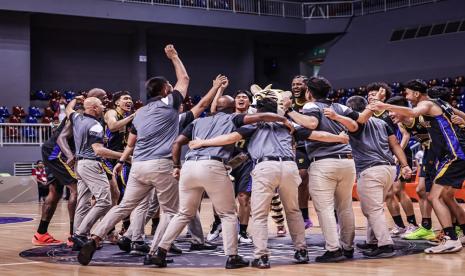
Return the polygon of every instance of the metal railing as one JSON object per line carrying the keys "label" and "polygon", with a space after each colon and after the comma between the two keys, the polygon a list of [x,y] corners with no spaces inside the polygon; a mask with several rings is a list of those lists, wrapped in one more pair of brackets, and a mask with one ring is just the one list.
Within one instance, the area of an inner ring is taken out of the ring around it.
{"label": "metal railing", "polygon": [[276,0],[106,0],[113,1],[144,4],[173,6],[181,8],[191,8],[221,11],[259,15],[276,16],[290,18],[315,19],[322,19],[358,16],[381,12],[418,5],[442,1],[444,0],[361,0],[347,1],[321,2],[291,2]]}
{"label": "metal railing", "polygon": [[53,124],[37,124],[15,123],[0,123],[0,147],[7,145],[36,145],[41,146],[44,142],[48,140],[52,133],[53,128]]}

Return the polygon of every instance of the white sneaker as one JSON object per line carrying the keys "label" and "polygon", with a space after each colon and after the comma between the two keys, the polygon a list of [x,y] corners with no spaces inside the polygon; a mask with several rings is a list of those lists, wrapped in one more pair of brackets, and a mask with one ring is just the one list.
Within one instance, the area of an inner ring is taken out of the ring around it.
{"label": "white sneaker", "polygon": [[249,237],[247,233],[245,235],[241,234],[238,235],[238,243],[247,244],[252,244],[253,242],[251,238]]}
{"label": "white sneaker", "polygon": [[212,227],[210,232],[207,234],[207,238],[205,239],[210,242],[215,240],[219,237],[221,232],[222,232],[222,228],[221,223],[217,224],[214,222],[211,227]]}
{"label": "white sneaker", "polygon": [[393,238],[399,237],[406,232],[406,228],[402,228],[402,227],[395,226],[395,227],[391,229],[390,233]]}
{"label": "white sneaker", "polygon": [[458,239],[462,244],[463,245],[465,245],[465,235],[462,233],[461,233],[457,235]]}
{"label": "white sneaker", "polygon": [[418,227],[411,224],[409,224],[405,229],[404,227],[405,231],[404,233],[400,235],[403,239],[404,237],[405,236],[411,233],[416,231],[418,228]]}
{"label": "white sneaker", "polygon": [[462,248],[462,244],[460,240],[451,240],[449,236],[444,236],[443,239],[439,245],[425,249],[424,252],[428,254],[433,254],[450,253],[457,252],[461,250]]}

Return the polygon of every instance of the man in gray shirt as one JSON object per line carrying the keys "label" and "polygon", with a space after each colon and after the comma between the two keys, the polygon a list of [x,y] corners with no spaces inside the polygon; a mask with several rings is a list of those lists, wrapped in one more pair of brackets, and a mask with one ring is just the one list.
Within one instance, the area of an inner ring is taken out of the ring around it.
{"label": "man in gray shirt", "polygon": [[[104,215],[111,207],[110,185],[101,164],[101,158],[120,158],[122,154],[105,148],[103,142],[104,129],[99,120],[102,116],[104,107],[101,101],[93,96],[84,100],[84,114],[77,113],[73,109],[78,99],[74,99],[67,107],[67,115],[72,124],[74,138],[76,151],[77,168],[76,170],[79,177],[78,184],[78,191],[77,206],[74,221],[75,232],[73,236],[73,240],[78,248],[85,242],[92,227],[98,219]],[[93,195],[97,201],[92,208],[90,202]]]}
{"label": "man in gray shirt", "polygon": [[[395,255],[393,243],[385,218],[384,209],[384,203],[387,193],[392,186],[396,175],[395,167],[391,166],[394,164],[393,152],[397,156],[402,168],[402,175],[407,178],[411,176],[411,170],[408,164],[406,156],[403,150],[400,146],[394,133],[387,123],[380,119],[371,117],[364,125],[359,123],[357,129],[350,133],[350,142],[356,166],[357,176],[357,189],[360,201],[362,211],[368,221],[367,228],[367,241],[363,244],[357,244],[357,247],[363,250],[363,255],[369,258],[391,257]],[[348,99],[347,104],[353,110],[359,112],[363,112],[367,105],[367,101],[362,97],[358,96],[354,96]]]}
{"label": "man in gray shirt", "polygon": [[[351,146],[340,143],[334,143],[306,141],[306,150],[310,161],[309,176],[309,191],[315,207],[326,243],[326,254],[316,257],[315,262],[336,262],[353,257],[353,243],[355,235],[355,224],[352,206],[352,190],[355,177],[355,165],[352,159]],[[307,99],[311,101],[304,105],[302,115],[290,109],[287,113],[296,123],[306,128],[326,131],[333,134],[338,134],[342,131],[356,129],[357,123],[345,115],[357,120],[358,114],[342,104],[332,104],[327,99],[328,95],[332,88],[328,80],[322,77],[311,77],[307,83]],[[330,110],[334,110],[337,115],[335,118],[329,118],[324,115]],[[340,228],[338,232],[334,210],[336,209]],[[290,101],[286,101],[285,106],[290,106]]]}
{"label": "man in gray shirt", "polygon": [[[346,134],[334,135],[329,133],[309,130],[301,127],[291,135],[288,129],[282,124],[272,122],[243,126],[232,133],[205,140],[194,140],[190,142],[190,147],[194,149],[202,147],[222,146],[231,144],[245,138],[249,138],[248,151],[255,165],[252,174],[253,180],[251,198],[251,204],[253,228],[253,242],[255,246],[253,267],[260,268],[270,268],[269,257],[269,250],[267,249],[268,231],[267,227],[269,208],[272,198],[277,190],[283,202],[288,226],[295,249],[294,257],[297,263],[305,263],[309,261],[306,248],[304,220],[299,209],[298,198],[298,188],[301,181],[295,160],[295,154],[293,150],[293,139],[298,141],[308,139],[316,139],[329,142],[341,142],[348,143],[348,138]],[[268,112],[277,113],[277,104],[275,100],[266,98],[257,102],[258,112]]]}
{"label": "man in gray shirt", "polygon": [[166,45],[165,50],[166,55],[172,62],[176,72],[177,82],[174,88],[164,77],[153,77],[146,82],[147,93],[150,99],[148,104],[138,110],[133,121],[133,128],[128,140],[128,144],[113,171],[118,172],[130,154],[134,151],[131,172],[127,185],[125,194],[120,204],[112,208],[93,232],[92,239],[83,246],[78,255],[78,261],[85,266],[90,262],[98,244],[110,229],[130,213],[150,192],[155,187],[162,212],[159,226],[154,236],[154,244],[158,242],[168,223],[177,211],[178,205],[178,192],[176,181],[172,175],[173,165],[171,154],[172,145],[178,133],[179,108],[187,92],[189,77],[173,45]]}
{"label": "man in gray shirt", "polygon": [[[208,147],[191,150],[186,154],[186,160],[181,171],[179,183],[180,206],[178,214],[172,219],[155,253],[152,247],[152,263],[160,267],[166,267],[166,253],[172,243],[188,223],[195,215],[205,190],[208,194],[214,207],[221,219],[223,227],[223,241],[225,254],[229,256],[226,265],[227,270],[249,266],[249,262],[238,255],[237,245],[238,241],[237,218],[233,187],[225,166],[233,153],[234,145],[228,145],[223,147]],[[243,125],[263,121],[280,121],[291,127],[286,118],[275,114],[267,113],[250,115],[246,114],[231,114],[234,110],[234,100],[228,96],[222,96],[218,101],[217,113],[213,116],[197,119],[184,130],[177,140],[178,143],[183,144],[182,140],[206,139],[229,133]],[[181,163],[174,165],[180,167]]]}

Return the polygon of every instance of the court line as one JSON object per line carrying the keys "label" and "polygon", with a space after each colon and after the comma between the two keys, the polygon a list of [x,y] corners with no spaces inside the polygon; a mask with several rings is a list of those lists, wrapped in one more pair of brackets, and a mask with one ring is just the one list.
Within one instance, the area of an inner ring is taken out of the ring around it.
{"label": "court line", "polygon": [[35,262],[28,262],[18,263],[14,263],[0,264],[0,266],[4,266],[17,265],[32,264],[41,263],[43,262],[38,262],[39,261]]}

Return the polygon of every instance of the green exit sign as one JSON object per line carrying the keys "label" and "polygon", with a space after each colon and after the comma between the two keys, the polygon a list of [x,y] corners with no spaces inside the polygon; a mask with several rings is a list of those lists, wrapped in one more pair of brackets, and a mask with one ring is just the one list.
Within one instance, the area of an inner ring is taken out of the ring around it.
{"label": "green exit sign", "polygon": [[315,48],[313,51],[313,55],[316,56],[320,56],[325,55],[326,51],[326,49],[322,48]]}

